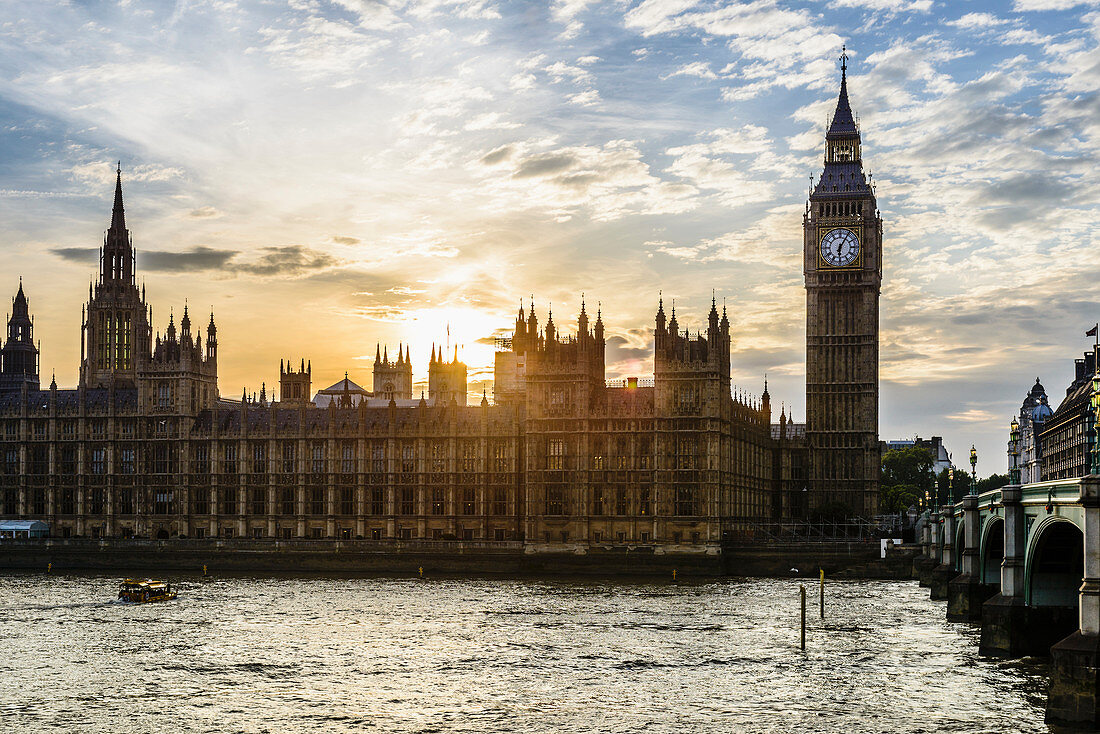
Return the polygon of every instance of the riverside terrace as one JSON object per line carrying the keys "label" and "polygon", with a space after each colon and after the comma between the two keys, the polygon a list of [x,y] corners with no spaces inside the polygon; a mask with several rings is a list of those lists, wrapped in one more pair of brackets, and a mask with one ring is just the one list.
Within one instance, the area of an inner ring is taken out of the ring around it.
{"label": "riverside terrace", "polygon": [[981,625],[980,655],[1012,658],[1033,655],[1052,656],[1053,666],[1046,713],[1049,721],[1100,724],[1100,475],[1092,474],[1084,477],[1007,486],[978,495],[967,495],[961,502],[925,513],[920,555],[914,560],[914,575],[931,590],[931,599],[946,599],[948,619],[978,621]]}

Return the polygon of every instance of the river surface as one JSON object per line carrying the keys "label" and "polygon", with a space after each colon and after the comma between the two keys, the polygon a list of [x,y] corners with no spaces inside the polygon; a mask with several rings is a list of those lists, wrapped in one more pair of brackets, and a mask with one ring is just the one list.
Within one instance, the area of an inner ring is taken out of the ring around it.
{"label": "river surface", "polygon": [[799,651],[799,581],[759,579],[679,583],[641,581],[240,577],[177,579],[180,595],[175,601],[140,606],[116,603],[118,577],[79,575],[0,575],[0,726],[12,732],[687,732],[1042,732],[1047,668],[1041,661],[995,662],[977,656],[978,628],[944,621],[945,607],[913,582],[857,581],[829,583],[825,623],[817,618],[816,579],[809,583],[807,651]]}

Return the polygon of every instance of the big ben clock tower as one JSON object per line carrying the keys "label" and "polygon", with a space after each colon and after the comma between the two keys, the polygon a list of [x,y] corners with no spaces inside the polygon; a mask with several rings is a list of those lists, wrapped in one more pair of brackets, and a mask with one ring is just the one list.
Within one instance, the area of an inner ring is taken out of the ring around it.
{"label": "big ben clock tower", "polygon": [[806,390],[807,394],[807,438],[810,452],[808,509],[811,514],[830,505],[842,504],[853,514],[867,517],[877,513],[880,464],[878,441],[878,357],[879,301],[882,270],[882,226],[874,194],[862,170],[860,134],[849,103],[846,84],[846,55],[842,56],[842,83],[837,105],[826,135],[823,171],[809,198],[804,219],[804,271],[807,300]]}

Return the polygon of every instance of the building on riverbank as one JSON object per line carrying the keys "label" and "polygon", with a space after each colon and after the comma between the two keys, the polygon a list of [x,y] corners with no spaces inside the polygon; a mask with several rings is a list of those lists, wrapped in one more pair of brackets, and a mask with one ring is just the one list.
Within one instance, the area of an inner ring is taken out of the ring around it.
{"label": "building on riverbank", "polygon": [[231,538],[522,542],[528,551],[645,546],[687,553],[718,554],[723,545],[754,538],[763,525],[829,513],[872,517],[878,507],[878,295],[881,278],[881,222],[873,190],[862,171],[860,135],[849,105],[845,78],[825,144],[825,169],[804,213],[808,332],[808,422],[797,425],[783,410],[774,425],[767,382],[759,399],[732,392],[730,319],[713,298],[706,322],[690,330],[658,299],[654,321],[654,374],[647,379],[605,380],[605,328],[599,308],[591,320],[583,300],[573,328],[560,329],[550,313],[542,327],[533,307],[519,309],[512,338],[499,340],[493,399],[467,406],[467,370],[456,352],[431,351],[427,395],[413,396],[413,358],[406,346],[376,355],[371,392],[347,378],[312,397],[312,365],[281,364],[278,400],[266,393],[231,401],[218,393],[218,331],[212,312],[204,336],[193,329],[187,306],[154,338],[151,310],[136,280],[133,244],[125,222],[120,169],[117,175],[112,219],[100,252],[100,272],[82,319],[80,382],[76,389],[39,389],[37,355],[22,287],[16,298],[0,384],[0,518],[43,520],[61,537]]}

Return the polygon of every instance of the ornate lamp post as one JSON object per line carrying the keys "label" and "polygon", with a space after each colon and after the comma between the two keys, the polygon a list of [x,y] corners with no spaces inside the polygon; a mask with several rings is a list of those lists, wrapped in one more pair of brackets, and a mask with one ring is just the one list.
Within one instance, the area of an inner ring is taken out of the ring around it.
{"label": "ornate lamp post", "polygon": [[954,481],[954,466],[952,465],[948,467],[948,491],[950,494],[953,502],[955,498]]}
{"label": "ornate lamp post", "polygon": [[971,494],[977,494],[976,466],[977,460],[977,454],[975,446],[973,444],[970,453],[970,462],[972,467],[971,478]]}
{"label": "ornate lamp post", "polygon": [[1019,452],[1019,446],[1020,434],[1018,421],[1014,417],[1010,426],[1010,449],[1009,484],[1016,485],[1020,485]]}

